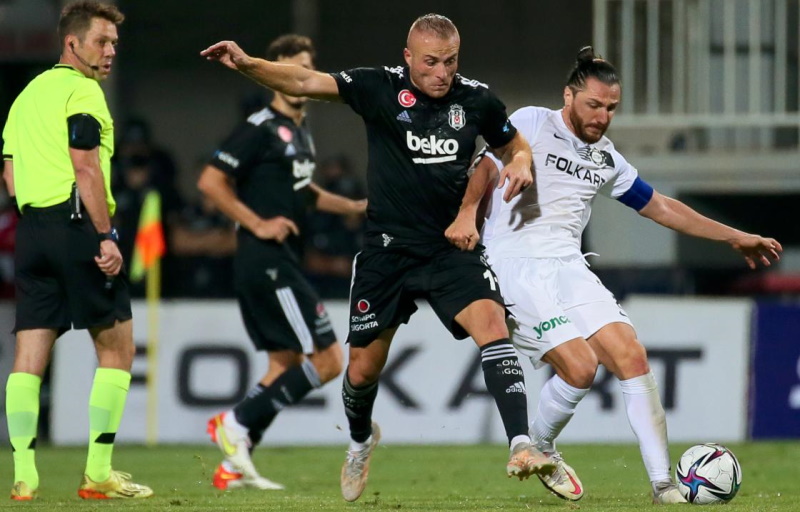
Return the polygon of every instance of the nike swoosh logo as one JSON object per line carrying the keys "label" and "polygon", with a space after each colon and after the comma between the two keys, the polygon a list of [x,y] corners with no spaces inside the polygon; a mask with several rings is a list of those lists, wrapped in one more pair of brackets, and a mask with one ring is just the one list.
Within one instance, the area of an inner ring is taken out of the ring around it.
{"label": "nike swoosh logo", "polygon": [[572,475],[567,472],[567,475],[575,490],[573,492],[574,495],[580,495],[582,491],[581,487],[578,483],[573,477]]}
{"label": "nike swoosh logo", "polygon": [[222,429],[222,419],[218,417],[216,421],[217,435],[219,438],[222,445],[223,451],[228,455],[233,455],[236,451],[235,445],[231,444],[227,438],[224,427]]}
{"label": "nike swoosh logo", "polygon": [[234,480],[242,478],[242,474],[238,473],[220,473],[219,476],[222,480]]}
{"label": "nike swoosh logo", "polygon": [[558,135],[559,134],[555,133],[553,134],[555,138],[566,141],[568,141],[570,140],[566,138]]}

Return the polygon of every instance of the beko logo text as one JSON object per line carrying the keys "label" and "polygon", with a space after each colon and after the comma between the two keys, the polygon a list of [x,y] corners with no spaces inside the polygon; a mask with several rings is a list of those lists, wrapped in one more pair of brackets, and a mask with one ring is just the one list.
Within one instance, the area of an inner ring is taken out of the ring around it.
{"label": "beko logo text", "polygon": [[459,148],[458,141],[454,139],[441,139],[432,134],[426,138],[422,138],[415,135],[408,130],[406,140],[408,149],[412,151],[418,151],[426,155],[432,155],[434,158],[413,158],[413,162],[425,164],[453,161],[457,158],[456,154]]}

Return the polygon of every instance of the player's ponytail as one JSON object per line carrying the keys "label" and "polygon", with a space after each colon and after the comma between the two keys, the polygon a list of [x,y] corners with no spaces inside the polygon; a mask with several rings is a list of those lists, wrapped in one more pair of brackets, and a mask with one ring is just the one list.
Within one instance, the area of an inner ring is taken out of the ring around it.
{"label": "player's ponytail", "polygon": [[613,65],[596,54],[592,46],[585,46],[578,51],[575,64],[568,77],[567,84],[574,92],[584,89],[587,78],[594,78],[608,85],[618,84],[620,81],[617,71]]}

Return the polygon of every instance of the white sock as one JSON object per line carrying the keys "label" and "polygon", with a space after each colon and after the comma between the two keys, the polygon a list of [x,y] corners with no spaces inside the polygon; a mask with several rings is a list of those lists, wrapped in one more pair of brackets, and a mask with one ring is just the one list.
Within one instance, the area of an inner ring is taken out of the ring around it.
{"label": "white sock", "polygon": [[626,405],[627,416],[632,429],[638,440],[643,461],[651,482],[655,482],[670,479],[670,465],[668,449],[667,432],[665,412],[661,403],[656,382],[651,371],[647,374],[627,380],[621,380],[620,384]]}
{"label": "white sock", "polygon": [[527,435],[520,435],[513,437],[510,443],[510,450],[513,451],[516,446],[521,443],[525,443],[530,444],[531,440],[529,436]]}
{"label": "white sock", "polygon": [[360,451],[366,448],[372,441],[373,435],[372,437],[372,433],[363,443],[358,442],[351,439],[349,446],[349,451],[354,452]]}
{"label": "white sock", "polygon": [[541,391],[536,414],[530,426],[530,434],[534,444],[542,451],[555,452],[555,440],[574,414],[577,405],[588,392],[590,388],[582,389],[573,387],[556,374],[546,382]]}
{"label": "white sock", "polygon": [[244,436],[248,436],[249,432],[249,429],[238,421],[235,414],[234,410],[230,410],[225,413],[223,420],[223,424],[226,428],[231,429],[237,434]]}

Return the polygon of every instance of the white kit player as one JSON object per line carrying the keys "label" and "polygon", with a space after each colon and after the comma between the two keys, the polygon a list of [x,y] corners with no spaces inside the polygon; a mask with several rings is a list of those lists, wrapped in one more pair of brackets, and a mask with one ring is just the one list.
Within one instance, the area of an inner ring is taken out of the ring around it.
{"label": "white kit player", "polygon": [[[629,421],[638,440],[644,463],[652,485],[654,503],[685,503],[671,479],[665,414],[645,352],[629,319],[611,294],[588,268],[581,250],[581,238],[590,216],[592,203],[600,192],[636,210],[641,215],[678,232],[712,240],[725,241],[742,254],[751,268],[777,260],[782,247],[776,240],[745,233],[704,217],[679,201],[655,192],[604,136],[621,98],[618,74],[609,62],[596,57],[591,46],[581,50],[564,91],[564,108],[558,111],[537,107],[521,108],[510,119],[534,150],[535,184],[510,202],[502,201],[504,190],[495,188],[489,205],[482,238],[511,314],[510,324],[514,345],[538,368],[547,362],[557,373],[545,383],[529,433],[541,451],[553,458],[559,470],[551,476],[539,476],[545,487],[566,500],[579,500],[584,490],[574,470],[563,461],[554,442],[593,383],[598,363],[603,365],[619,379]],[[487,186],[503,165],[490,154],[479,161],[474,172],[484,174]]]}

